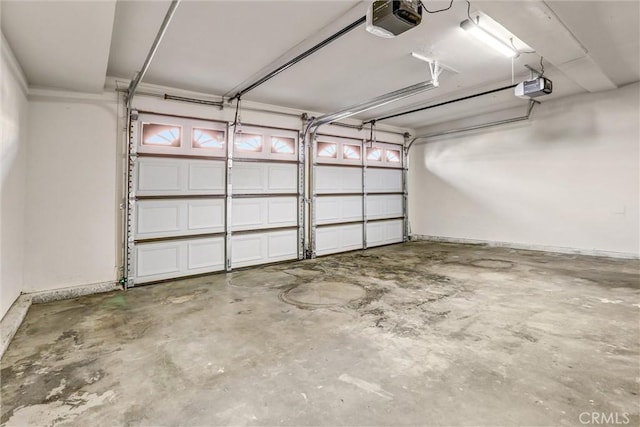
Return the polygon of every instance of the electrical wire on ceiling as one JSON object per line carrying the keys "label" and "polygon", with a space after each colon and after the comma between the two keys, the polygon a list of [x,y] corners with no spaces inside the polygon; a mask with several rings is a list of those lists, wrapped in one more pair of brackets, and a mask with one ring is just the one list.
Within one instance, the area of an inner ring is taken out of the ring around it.
{"label": "electrical wire on ceiling", "polygon": [[432,11],[428,9],[422,1],[419,1],[420,4],[424,10],[428,13],[433,14],[449,10],[451,8],[453,4],[453,0],[451,0],[448,7],[441,9]]}
{"label": "electrical wire on ceiling", "polygon": [[533,54],[537,52],[535,50],[529,51],[522,51],[518,49],[515,45],[513,41],[513,37],[510,38],[510,43],[514,50],[518,51],[518,53],[523,54]]}
{"label": "electrical wire on ceiling", "polygon": [[[470,10],[471,4],[469,0],[466,0],[467,6],[467,13],[468,19],[472,22],[474,22],[470,15]],[[477,25],[477,22],[476,23]]]}

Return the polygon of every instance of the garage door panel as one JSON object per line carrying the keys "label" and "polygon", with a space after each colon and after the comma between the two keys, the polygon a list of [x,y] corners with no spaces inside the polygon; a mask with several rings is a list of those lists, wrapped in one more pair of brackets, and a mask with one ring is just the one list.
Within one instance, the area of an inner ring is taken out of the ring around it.
{"label": "garage door panel", "polygon": [[235,268],[293,259],[297,259],[297,230],[286,230],[284,231],[267,232],[236,235],[232,236],[232,267]]}
{"label": "garage door panel", "polygon": [[292,226],[297,226],[297,197],[264,197],[262,198],[251,198],[233,199],[232,204],[232,214],[231,218],[233,231],[237,231]]}
{"label": "garage door panel", "polygon": [[291,197],[287,198],[273,198],[267,199],[267,225],[272,226],[282,227],[289,226],[293,226],[297,225],[298,217],[298,201],[296,197]]}
{"label": "garage door panel", "polygon": [[316,200],[316,216],[318,224],[324,224],[340,222],[345,222],[362,220],[362,196],[333,196],[329,197],[318,197]]}
{"label": "garage door panel", "polygon": [[199,120],[190,118],[147,113],[141,113],[137,122],[133,127],[133,137],[136,142],[136,153],[143,153],[169,155],[210,156],[224,157],[226,148],[227,131],[228,123],[206,120]]}
{"label": "garage door panel", "polygon": [[164,242],[155,244],[141,245],[137,246],[137,258],[136,267],[137,277],[141,278],[158,276],[169,273],[178,273],[180,269],[181,248],[183,249],[180,243],[176,242]]}
{"label": "garage door panel", "polygon": [[296,230],[273,233],[267,235],[267,249],[268,259],[271,261],[293,259],[297,258],[297,232]]}
{"label": "garage door panel", "polygon": [[232,267],[235,267],[259,264],[263,257],[263,252],[261,235],[257,234],[250,235],[240,235],[232,236]]}
{"label": "garage door panel", "polygon": [[366,207],[367,219],[390,218],[403,217],[403,196],[398,194],[399,195],[368,195],[366,199]]}
{"label": "garage door panel", "polygon": [[264,186],[263,179],[263,165],[250,163],[235,162],[232,174],[232,187],[234,193],[257,193],[263,190]]}
{"label": "garage door panel", "polygon": [[298,189],[297,178],[298,169],[296,164],[259,163],[239,162],[235,162],[233,167],[232,178],[232,186],[234,194],[281,193],[297,193]]}
{"label": "garage door panel", "polygon": [[156,237],[180,232],[181,228],[181,222],[180,207],[177,202],[159,202],[139,201],[136,212],[137,214],[137,232],[136,237]]}
{"label": "garage door panel", "polygon": [[341,215],[340,208],[341,204],[339,198],[335,197],[318,197],[316,200],[315,210],[316,208],[316,222],[319,224],[337,222],[341,221]]}
{"label": "garage door panel", "polygon": [[235,231],[257,227],[264,223],[264,213],[261,208],[264,200],[256,199],[234,199],[232,202],[232,213],[231,217],[232,225],[232,230]]}
{"label": "garage door panel", "polygon": [[297,165],[289,164],[272,164],[268,166],[268,175],[266,191],[269,192],[297,192],[297,174],[298,170]]}
{"label": "garage door panel", "polygon": [[188,256],[187,257],[187,267],[189,271],[204,269],[218,270],[222,269],[224,265],[225,243],[223,238],[218,238],[216,239],[203,239],[187,243]]}
{"label": "garage door panel", "polygon": [[191,275],[219,271],[224,269],[224,237],[216,237],[215,238],[175,240],[163,242],[143,243],[136,245],[133,257],[134,274],[136,278],[136,282],[141,283]]}
{"label": "garage door panel", "polygon": [[172,159],[144,157],[138,159],[137,168],[137,181],[136,196],[178,195],[196,195],[224,194],[225,184],[224,161],[211,161],[187,159]]}
{"label": "garage door panel", "polygon": [[193,163],[189,164],[189,185],[188,190],[193,191],[198,191],[202,190],[222,192],[224,191],[225,174],[224,162],[211,162],[207,163]]}
{"label": "garage door panel", "polygon": [[316,233],[316,254],[323,255],[351,250],[360,249],[363,247],[363,228],[362,224],[348,224],[350,225],[327,226],[317,228]]}
{"label": "garage door panel", "polygon": [[207,232],[211,233],[224,232],[225,224],[224,212],[225,210],[225,203],[223,199],[212,199],[214,200],[188,201],[188,214],[187,231],[199,232],[200,233]]}
{"label": "garage door panel", "polygon": [[402,242],[403,240],[403,220],[392,220],[390,221],[380,221],[372,222],[367,224],[367,246],[369,247]]}
{"label": "garage door panel", "polygon": [[138,182],[137,194],[151,193],[151,192],[163,194],[180,191],[182,186],[182,172],[180,162],[176,160],[154,159],[144,159],[140,159],[137,167],[138,175],[137,184]]}
{"label": "garage door panel", "polygon": [[169,200],[140,200],[136,202],[136,224],[134,236],[136,240],[208,233],[218,233],[224,231],[224,199],[195,200],[183,199],[171,199]]}
{"label": "garage door panel", "polygon": [[403,192],[402,177],[402,169],[377,169],[369,168],[366,172],[365,184],[368,193],[381,192]]}
{"label": "garage door panel", "polygon": [[353,167],[343,167],[321,166],[316,166],[316,191],[318,194],[327,193],[362,193],[362,169]]}

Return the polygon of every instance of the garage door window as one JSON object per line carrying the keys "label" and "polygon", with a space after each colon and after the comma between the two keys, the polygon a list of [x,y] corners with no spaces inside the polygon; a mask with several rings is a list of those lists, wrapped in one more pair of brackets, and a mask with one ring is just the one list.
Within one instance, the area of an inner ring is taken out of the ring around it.
{"label": "garage door window", "polygon": [[382,150],[379,148],[368,148],[367,151],[367,160],[370,161],[381,161],[382,159]]}
{"label": "garage door window", "polygon": [[176,126],[148,123],[143,123],[143,132],[142,145],[179,147],[181,140],[181,127]]}
{"label": "garage door window", "polygon": [[397,150],[391,150],[387,149],[386,152],[386,158],[387,162],[395,163],[399,163],[400,161],[400,152]]}
{"label": "garage door window", "polygon": [[271,153],[280,154],[295,154],[295,141],[293,138],[279,137],[271,137]]}
{"label": "garage door window", "polygon": [[242,133],[238,133],[235,137],[235,147],[237,151],[252,152],[261,152],[263,143],[261,135]]}
{"label": "garage door window", "polygon": [[337,144],[335,143],[322,142],[318,142],[317,147],[317,153],[318,157],[329,158],[333,158],[333,159],[337,158]]}
{"label": "garage door window", "polygon": [[351,145],[345,145],[347,144],[343,145],[343,158],[346,160],[360,160],[361,158],[361,149],[359,146]]}
{"label": "garage door window", "polygon": [[213,149],[220,150],[224,149],[225,141],[225,132],[223,131],[210,129],[198,128],[194,128],[192,135],[192,147],[196,148]]}

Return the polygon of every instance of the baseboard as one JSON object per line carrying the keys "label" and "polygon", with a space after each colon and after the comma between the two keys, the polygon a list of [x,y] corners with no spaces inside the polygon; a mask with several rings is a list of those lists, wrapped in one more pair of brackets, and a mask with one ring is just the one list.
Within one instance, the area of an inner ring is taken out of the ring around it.
{"label": "baseboard", "polygon": [[1,359],[18,329],[24,320],[27,313],[32,304],[44,303],[100,293],[124,289],[118,282],[105,282],[94,284],[86,285],[21,294],[7,312],[0,322],[0,357]]}
{"label": "baseboard", "polygon": [[22,294],[17,298],[0,322],[0,358],[2,357],[23,321],[32,303],[32,297],[26,294]]}
{"label": "baseboard", "polygon": [[35,292],[27,294],[31,296],[34,304],[74,298],[82,296],[119,290],[123,289],[121,285],[117,282],[105,282],[100,283],[49,290]]}
{"label": "baseboard", "polygon": [[592,250],[572,248],[540,245],[523,244],[508,242],[503,242],[461,238],[456,238],[439,236],[421,235],[415,234],[411,236],[411,240],[418,240],[448,243],[453,243],[479,245],[495,247],[502,247],[514,249],[570,254],[626,259],[640,259],[639,255],[631,253],[597,250]]}

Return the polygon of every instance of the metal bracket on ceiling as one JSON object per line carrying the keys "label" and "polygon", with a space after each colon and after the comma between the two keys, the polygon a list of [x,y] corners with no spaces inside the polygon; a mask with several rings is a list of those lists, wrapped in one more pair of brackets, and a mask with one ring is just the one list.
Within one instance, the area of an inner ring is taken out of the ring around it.
{"label": "metal bracket on ceiling", "polygon": [[530,71],[530,79],[535,79],[534,74],[538,75],[536,76],[538,77],[542,76],[542,72],[535,68],[526,64],[523,66]]}
{"label": "metal bracket on ceiling", "polygon": [[416,52],[411,52],[411,56],[422,61],[426,62],[429,66],[429,70],[432,78],[437,84],[439,83],[438,79],[443,70],[446,70],[459,75],[459,71],[453,68],[446,65],[435,59],[430,58],[420,53]]}
{"label": "metal bracket on ceiling", "polygon": [[403,135],[403,139],[404,143],[403,146],[406,154],[407,151],[408,152],[407,146],[409,142],[411,139],[411,135],[409,132],[405,132]]}
{"label": "metal bracket on ceiling", "polygon": [[441,73],[443,69],[437,60],[431,60],[433,61],[428,61],[429,67],[430,72],[433,83],[434,86],[438,87],[439,85],[439,76]]}

